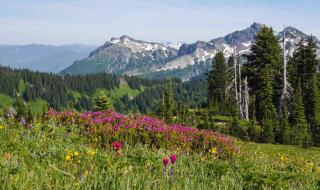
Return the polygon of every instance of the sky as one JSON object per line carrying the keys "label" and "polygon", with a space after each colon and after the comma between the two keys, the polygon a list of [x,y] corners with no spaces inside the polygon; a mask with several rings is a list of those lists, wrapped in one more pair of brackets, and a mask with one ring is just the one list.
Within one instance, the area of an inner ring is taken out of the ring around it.
{"label": "sky", "polygon": [[114,37],[126,35],[139,40],[158,42],[192,42],[199,40],[207,41],[250,26],[254,22],[262,23],[273,27],[276,31],[280,31],[284,25],[293,26],[308,34],[320,37],[320,0],[116,0],[112,1],[108,0],[0,0],[0,44],[28,44],[33,43],[58,45],[75,43],[100,45]]}

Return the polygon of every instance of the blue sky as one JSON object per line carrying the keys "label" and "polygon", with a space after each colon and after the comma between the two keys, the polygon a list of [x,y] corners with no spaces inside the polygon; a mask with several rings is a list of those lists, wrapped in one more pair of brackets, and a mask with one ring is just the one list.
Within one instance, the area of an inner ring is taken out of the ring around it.
{"label": "blue sky", "polygon": [[271,26],[276,30],[282,29],[284,24],[294,26],[307,33],[320,37],[320,0],[157,0],[117,0],[113,1],[107,0],[0,0],[0,44],[27,44],[31,43],[54,44],[82,43],[89,44],[101,44],[113,37],[118,37],[125,34],[134,38],[148,41],[163,42],[169,41],[176,42],[192,42],[198,40],[208,40],[225,35],[231,32],[249,27],[254,21]]}

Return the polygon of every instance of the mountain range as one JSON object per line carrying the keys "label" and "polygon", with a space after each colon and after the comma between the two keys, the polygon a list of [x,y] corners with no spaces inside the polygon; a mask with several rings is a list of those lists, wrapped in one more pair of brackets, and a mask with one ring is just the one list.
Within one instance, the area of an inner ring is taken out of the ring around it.
{"label": "mountain range", "polygon": [[[119,38],[113,38],[98,48],[94,51],[90,53],[89,57],[76,62],[61,72],[63,74],[83,74],[103,72],[110,72],[118,74],[137,75],[153,78],[173,77],[177,77],[183,80],[188,80],[205,72],[209,69],[212,59],[218,51],[223,51],[227,58],[233,53],[245,54],[249,53],[251,45],[256,35],[264,25],[254,22],[251,26],[243,30],[233,32],[223,37],[216,38],[209,41],[197,41],[191,44],[183,43],[176,44],[168,43],[165,44],[161,43],[148,42],[137,40],[125,35]],[[285,28],[286,34],[285,38],[287,54],[292,54],[297,43],[302,39],[307,39],[308,35],[293,27],[290,26]],[[284,31],[278,33],[274,33],[278,36],[279,43],[282,43]],[[319,46],[320,42],[314,37]]]}
{"label": "mountain range", "polygon": [[77,44],[57,46],[46,45],[36,44],[32,44],[28,45],[0,45],[0,65],[7,66],[14,68],[24,68],[37,71],[50,72],[57,73],[62,70],[73,64],[75,60],[86,58],[90,52],[94,50],[97,46],[89,45],[85,45]]}

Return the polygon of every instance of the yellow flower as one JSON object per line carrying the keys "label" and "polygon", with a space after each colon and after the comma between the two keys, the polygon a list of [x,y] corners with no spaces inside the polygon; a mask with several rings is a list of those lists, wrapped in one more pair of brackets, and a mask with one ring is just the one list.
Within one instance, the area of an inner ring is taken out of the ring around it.
{"label": "yellow flower", "polygon": [[314,167],[314,163],[310,161],[307,161],[305,164],[306,169],[312,169]]}
{"label": "yellow flower", "polygon": [[79,160],[77,160],[76,163],[79,164],[82,162]]}
{"label": "yellow flower", "polygon": [[217,148],[216,147],[212,147],[209,152],[212,154],[216,154],[217,152]]}
{"label": "yellow flower", "polygon": [[283,154],[280,158],[281,160],[285,160],[286,158]]}
{"label": "yellow flower", "polygon": [[79,152],[77,152],[77,151],[72,154],[75,156],[79,156],[80,155]]}
{"label": "yellow flower", "polygon": [[318,166],[317,171],[320,176],[320,166]]}
{"label": "yellow flower", "polygon": [[68,161],[72,160],[71,154],[70,156],[69,154],[65,157],[66,161]]}
{"label": "yellow flower", "polygon": [[90,149],[90,150],[87,151],[87,154],[92,157],[95,156],[96,152],[96,151]]}
{"label": "yellow flower", "polygon": [[0,125],[0,129],[4,129],[5,127],[6,126]]}

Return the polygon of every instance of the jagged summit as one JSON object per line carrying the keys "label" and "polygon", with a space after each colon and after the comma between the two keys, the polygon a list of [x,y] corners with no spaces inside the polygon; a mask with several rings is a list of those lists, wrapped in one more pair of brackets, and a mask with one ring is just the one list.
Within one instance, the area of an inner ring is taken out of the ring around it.
{"label": "jagged summit", "polygon": [[267,25],[263,24],[260,23],[255,22],[249,27],[255,30],[259,30],[263,27]]}

